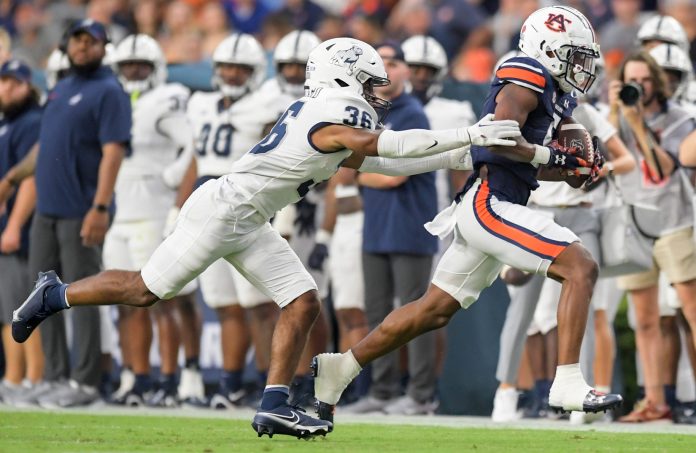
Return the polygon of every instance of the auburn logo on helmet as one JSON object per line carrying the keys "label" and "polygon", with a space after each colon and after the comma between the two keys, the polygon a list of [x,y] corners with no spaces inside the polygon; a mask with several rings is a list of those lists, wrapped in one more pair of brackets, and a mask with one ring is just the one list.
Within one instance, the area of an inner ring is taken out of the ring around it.
{"label": "auburn logo on helmet", "polygon": [[549,13],[548,19],[544,23],[549,29],[555,32],[566,32],[566,28],[565,23],[571,23],[571,21],[565,18],[563,14]]}

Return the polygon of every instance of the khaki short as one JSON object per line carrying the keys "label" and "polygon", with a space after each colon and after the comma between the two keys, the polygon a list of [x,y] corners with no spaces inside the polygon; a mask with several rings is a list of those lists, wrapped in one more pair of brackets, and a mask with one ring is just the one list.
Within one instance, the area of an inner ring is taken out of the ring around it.
{"label": "khaki short", "polygon": [[618,277],[618,286],[625,290],[636,290],[648,288],[658,284],[660,272],[664,272],[669,283],[673,284],[685,282],[696,279],[696,247],[693,236],[693,228],[688,228],[661,237],[654,243],[653,254],[654,261],[652,269],[644,272]]}

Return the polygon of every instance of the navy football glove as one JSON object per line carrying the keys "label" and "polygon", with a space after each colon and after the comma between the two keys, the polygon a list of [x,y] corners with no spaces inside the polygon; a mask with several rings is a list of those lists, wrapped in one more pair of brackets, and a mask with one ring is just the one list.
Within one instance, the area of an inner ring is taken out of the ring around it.
{"label": "navy football glove", "polygon": [[586,160],[579,156],[580,150],[575,147],[564,147],[554,140],[546,146],[550,149],[550,159],[546,166],[552,168],[559,168],[573,170],[577,170],[580,168],[591,168],[593,164],[586,161]]}

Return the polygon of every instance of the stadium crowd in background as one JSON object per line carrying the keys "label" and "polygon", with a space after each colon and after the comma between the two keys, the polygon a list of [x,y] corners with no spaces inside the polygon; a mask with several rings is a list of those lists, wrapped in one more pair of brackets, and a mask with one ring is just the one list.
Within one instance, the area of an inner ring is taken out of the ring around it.
{"label": "stadium crowd in background", "polygon": [[[185,288],[169,308],[71,309],[72,327],[66,335],[63,317],[52,318],[25,346],[13,342],[8,324],[38,272],[58,268],[67,283],[107,268],[139,270],[156,247],[172,229],[180,207],[196,186],[220,176],[246,151],[270,145],[275,121],[302,95],[306,57],[317,42],[348,35],[373,45],[383,58],[393,84],[379,92],[393,104],[382,125],[392,129],[464,127],[476,123],[492,76],[517,47],[522,23],[534,10],[555,2],[534,0],[139,0],[0,1],[0,317],[5,372],[0,388],[0,403],[19,406],[70,407],[104,400],[113,404],[228,408],[256,406],[268,372],[271,336],[279,310],[225,261],[214,263],[199,279],[198,297],[214,309],[221,326],[222,355],[219,385],[205,393],[198,358],[209,353],[201,348],[200,308],[190,301],[197,285]],[[696,164],[696,0],[579,0],[563,2],[584,12],[596,30],[603,55],[594,88],[583,97],[574,117],[596,136],[608,160],[593,190],[573,189],[561,182],[543,184],[529,204],[579,235],[602,266],[602,208],[623,202],[651,205],[662,217],[650,232],[654,267],[599,278],[581,359],[585,374],[600,391],[617,384],[612,372],[615,357],[614,318],[626,293],[636,342],[639,395],[630,414],[610,414],[625,423],[672,419],[677,423],[696,424],[696,355],[692,330],[696,325],[696,254],[693,231],[694,171]],[[311,270],[327,309],[313,329],[291,391],[296,403],[311,407],[310,357],[328,349],[348,350],[395,307],[421,296],[443,248],[421,226],[448,204],[468,175],[455,170],[402,178],[342,170],[324,186],[305,187],[306,198],[275,217],[273,225]],[[500,339],[497,379],[501,383],[492,400],[494,421],[509,422],[525,417],[550,417],[548,394],[556,363],[558,285],[507,267],[501,274],[512,298]],[[436,413],[445,342],[444,332],[434,332],[373,365],[344,395],[344,412]],[[153,321],[158,327],[160,379],[154,383],[150,363]],[[613,418],[573,413],[570,421],[584,423]],[[157,149],[159,157],[138,163],[131,156]],[[66,337],[71,337],[76,362],[71,375]],[[180,345],[185,352],[177,388],[177,359]],[[112,374],[110,354],[120,358],[122,369]],[[633,82],[637,101],[621,89]],[[99,58],[80,63],[90,51]],[[120,374],[118,391],[109,385]],[[254,360],[246,359],[253,344]]]}

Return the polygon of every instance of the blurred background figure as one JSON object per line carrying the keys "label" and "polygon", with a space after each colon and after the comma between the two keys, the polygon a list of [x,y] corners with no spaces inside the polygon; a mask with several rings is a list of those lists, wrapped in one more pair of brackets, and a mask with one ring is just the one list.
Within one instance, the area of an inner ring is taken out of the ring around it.
{"label": "blurred background figure", "polygon": [[[16,344],[11,337],[12,311],[19,307],[23,298],[30,289],[30,278],[28,268],[28,251],[29,227],[36,200],[36,189],[33,178],[28,178],[19,185],[16,192],[6,203],[0,201],[0,321],[2,325],[2,344],[5,355],[5,374],[0,386],[0,401],[10,405],[16,405],[23,395],[38,385],[43,378],[44,360],[40,335],[24,344]],[[39,106],[39,93],[31,82],[32,70],[21,60],[13,59],[5,62],[0,66],[0,158],[0,174],[4,174],[23,159],[38,142],[41,118],[41,110]]]}

